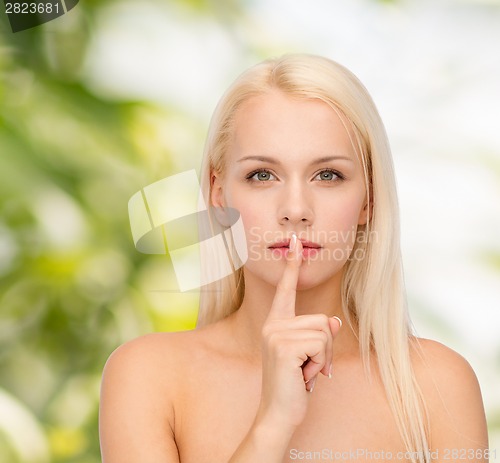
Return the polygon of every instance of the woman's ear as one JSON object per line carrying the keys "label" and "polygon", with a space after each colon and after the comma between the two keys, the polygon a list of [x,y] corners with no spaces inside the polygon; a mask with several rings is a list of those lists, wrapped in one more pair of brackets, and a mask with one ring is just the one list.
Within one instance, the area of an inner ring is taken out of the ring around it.
{"label": "woman's ear", "polygon": [[213,212],[219,224],[225,227],[229,227],[233,225],[231,218],[225,204],[223,193],[223,183],[220,175],[214,172],[211,175],[211,204]]}
{"label": "woman's ear", "polygon": [[371,198],[370,197],[370,202],[366,199],[362,209],[361,209],[358,220],[358,225],[365,225],[368,221],[368,217],[370,217],[370,221],[372,219],[373,215],[373,202]]}
{"label": "woman's ear", "polygon": [[224,207],[223,195],[223,191],[221,178],[219,173],[213,172],[210,175],[211,191],[210,198],[211,206],[218,208]]}

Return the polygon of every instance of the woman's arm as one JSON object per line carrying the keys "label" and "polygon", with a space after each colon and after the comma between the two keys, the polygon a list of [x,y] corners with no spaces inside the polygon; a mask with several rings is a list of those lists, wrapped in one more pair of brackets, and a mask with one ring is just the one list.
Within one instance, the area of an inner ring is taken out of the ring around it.
{"label": "woman's arm", "polygon": [[283,275],[279,281],[270,311],[262,329],[262,390],[260,404],[254,422],[245,438],[228,463],[254,463],[259,460],[268,463],[282,463],[291,438],[296,429],[304,419],[317,375],[321,373],[331,377],[332,347],[333,339],[340,329],[340,319],[330,318],[323,314],[296,316],[295,309],[296,291],[300,267],[302,263],[302,243],[293,235]]}
{"label": "woman's arm", "polygon": [[[170,390],[162,385],[161,372],[165,370],[165,365],[159,364],[158,354],[159,346],[154,344],[154,335],[149,335],[134,340],[123,345],[113,352],[105,365],[102,383],[99,421],[102,463],[179,463],[180,461],[173,430],[174,418],[172,403],[175,387]],[[287,433],[283,426],[279,427],[258,416],[245,438],[229,461],[231,463],[252,463],[256,461],[281,462],[293,430],[292,426]],[[169,369],[175,378],[175,365],[171,365]]]}
{"label": "woman's arm", "polygon": [[106,363],[102,380],[99,425],[102,459],[103,463],[158,463],[162,462],[179,463],[179,458],[173,432],[173,400],[174,387],[167,388],[162,378],[166,360],[160,358],[154,335],[148,335],[127,343],[115,350]]}
{"label": "woman's arm", "polygon": [[416,373],[423,393],[426,399],[430,420],[431,449],[439,460],[485,462],[489,461],[488,450],[488,435],[484,408],[480,388],[475,374],[469,363],[456,352],[437,342],[421,339],[420,343],[423,350],[424,358],[417,361]]}

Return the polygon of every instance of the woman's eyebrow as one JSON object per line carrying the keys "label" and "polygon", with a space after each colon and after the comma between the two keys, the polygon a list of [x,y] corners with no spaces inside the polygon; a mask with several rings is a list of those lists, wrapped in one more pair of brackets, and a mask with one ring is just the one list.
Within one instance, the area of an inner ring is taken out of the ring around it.
{"label": "woman's eyebrow", "polygon": [[327,156],[318,158],[310,163],[310,165],[314,165],[326,162],[337,160],[344,160],[352,162],[354,162],[352,158],[348,156],[345,156],[338,155],[334,156]]}
{"label": "woman's eyebrow", "polygon": [[[272,164],[281,164],[280,161],[268,156],[252,155],[254,156],[246,156],[238,160],[237,162],[240,162],[248,160],[255,160],[265,162]],[[326,156],[324,157],[318,158],[312,161],[309,165],[314,165],[330,161],[337,160],[344,160],[354,162],[351,158],[347,156]]]}

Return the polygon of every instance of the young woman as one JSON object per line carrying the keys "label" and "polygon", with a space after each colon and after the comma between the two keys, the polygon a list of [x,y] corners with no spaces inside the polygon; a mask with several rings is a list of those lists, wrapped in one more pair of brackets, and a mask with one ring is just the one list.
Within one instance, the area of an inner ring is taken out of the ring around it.
{"label": "young woman", "polygon": [[363,85],[347,69],[325,58],[307,55],[289,55],[254,66],[237,79],[220,101],[211,124],[202,171],[203,191],[212,208],[231,208],[240,212],[245,230],[249,260],[228,277],[202,289],[198,328],[189,332],[149,334],[125,344],[112,354],[104,370],[100,416],[101,447],[104,463],[144,462],[227,463],[306,461],[488,461],[487,427],[479,385],[472,369],[461,356],[441,344],[412,336],[406,307],[401,266],[397,201],[392,161],[383,125],[372,101]]}

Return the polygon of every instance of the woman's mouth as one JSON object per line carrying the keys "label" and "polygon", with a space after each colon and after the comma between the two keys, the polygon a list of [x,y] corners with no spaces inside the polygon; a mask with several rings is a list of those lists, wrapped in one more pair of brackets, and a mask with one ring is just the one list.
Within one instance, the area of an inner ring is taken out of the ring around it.
{"label": "woman's mouth", "polygon": [[[320,244],[306,240],[300,239],[303,249],[302,253],[304,257],[312,256],[318,254],[322,248]],[[290,239],[286,239],[276,243],[272,244],[269,248],[273,254],[283,257],[287,255],[289,249]]]}

